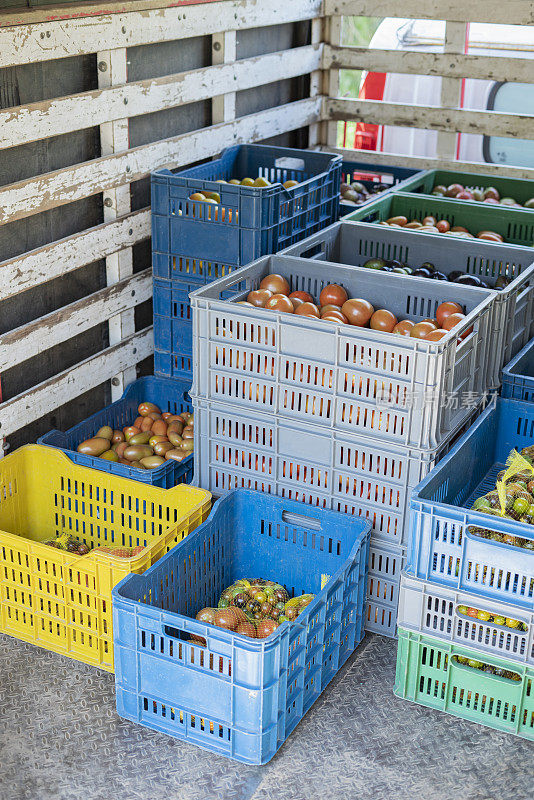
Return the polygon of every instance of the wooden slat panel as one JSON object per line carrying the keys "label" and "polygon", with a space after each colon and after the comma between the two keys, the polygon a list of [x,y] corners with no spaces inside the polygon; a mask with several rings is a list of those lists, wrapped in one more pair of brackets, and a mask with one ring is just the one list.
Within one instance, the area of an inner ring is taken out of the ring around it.
{"label": "wooden slat panel", "polygon": [[334,148],[322,145],[321,149],[325,151],[340,154],[344,160],[363,163],[375,166],[390,167],[394,165],[423,170],[428,169],[438,169],[460,171],[506,177],[534,180],[534,169],[497,164],[442,160],[435,158],[411,156],[407,155],[346,148]]}
{"label": "wooden slat panel", "polygon": [[257,141],[303,127],[319,120],[321,111],[321,98],[308,98],[240,118],[233,122],[225,123],[138,147],[121,154],[105,157],[26,180],[0,188],[0,224],[29,216],[145,177],[150,171],[164,167],[187,165],[193,157],[197,160],[214,156],[231,144]]}
{"label": "wooden slat panel", "polygon": [[410,105],[370,100],[352,100],[337,98],[325,101],[326,115],[338,120],[355,120],[369,123],[418,128],[442,131],[451,131],[476,134],[486,134],[489,130],[493,136],[507,136],[525,139],[534,139],[533,117],[527,115],[498,113],[489,111],[476,111],[461,109],[443,109],[431,106]]}
{"label": "wooden slat panel", "polygon": [[321,13],[321,0],[294,0],[284,3],[279,0],[264,0],[260,3],[245,3],[240,0],[225,0],[221,2],[149,11],[95,16],[76,19],[60,20],[6,28],[0,28],[0,67],[4,67],[87,54],[103,50],[169,41],[213,34],[227,30],[238,30],[281,24],[314,18]]}
{"label": "wooden slat panel", "polygon": [[403,2],[392,2],[392,0],[324,0],[324,15],[339,15],[406,18],[448,20],[460,22],[483,22],[505,24],[530,25],[534,23],[534,4],[529,0],[506,0],[502,2],[495,0],[442,0],[438,3],[434,0],[403,0]]}
{"label": "wooden slat panel", "polygon": [[384,50],[354,47],[336,47],[325,45],[323,60],[323,68],[367,70],[377,72],[391,72],[395,73],[450,77],[467,77],[473,79],[498,81],[534,82],[534,59],[528,59],[474,55],[457,55],[453,58],[443,53],[428,53],[393,50]]}
{"label": "wooden slat panel", "polygon": [[222,95],[232,86],[238,91],[273,82],[303,75],[319,68],[321,56],[321,45],[302,47],[247,59],[233,63],[227,63],[149,80],[134,82],[106,89],[101,89],[61,98],[0,110],[0,149],[6,148],[122,119],[126,115],[130,118]]}
{"label": "wooden slat panel", "polygon": [[[59,3],[42,6],[8,8],[0,10],[0,26],[28,25],[53,20],[61,20],[76,19],[85,16],[120,14],[159,9],[191,5],[191,0],[127,0],[127,5],[113,0],[108,1],[104,0],[97,3],[87,0],[87,2],[66,3]],[[194,0],[195,4],[205,4],[214,2],[216,0]],[[21,4],[25,0],[20,0]]]}
{"label": "wooden slat panel", "polygon": [[108,287],[0,336],[0,372],[13,367],[92,328],[102,322],[149,299],[152,295],[152,269],[147,269]]}
{"label": "wooden slat panel", "polygon": [[144,209],[114,222],[101,225],[44,246],[7,261],[0,263],[0,301],[64,275],[85,265],[104,258],[112,253],[150,237],[150,209]]}
{"label": "wooden slat panel", "polygon": [[153,336],[152,327],[148,327],[120,343],[89,358],[0,405],[1,434],[7,436],[72,400],[126,368],[148,357],[153,351]]}

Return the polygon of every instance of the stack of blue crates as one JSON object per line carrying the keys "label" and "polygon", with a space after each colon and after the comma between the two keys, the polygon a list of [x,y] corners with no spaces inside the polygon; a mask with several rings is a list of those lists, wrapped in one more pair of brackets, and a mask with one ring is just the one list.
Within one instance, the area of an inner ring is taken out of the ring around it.
{"label": "stack of blue crates", "polygon": [[[164,169],[151,175],[155,374],[166,377],[192,379],[192,323],[189,299],[190,292],[264,255],[274,253],[324,228],[337,220],[339,213],[339,195],[341,175],[341,157],[325,153],[258,145],[239,145],[226,149],[220,158],[178,173]],[[271,185],[262,188],[232,184],[226,181],[246,178],[266,178]],[[216,204],[189,199],[194,192],[218,192],[221,202]],[[298,183],[288,190],[281,184],[291,180]]]}

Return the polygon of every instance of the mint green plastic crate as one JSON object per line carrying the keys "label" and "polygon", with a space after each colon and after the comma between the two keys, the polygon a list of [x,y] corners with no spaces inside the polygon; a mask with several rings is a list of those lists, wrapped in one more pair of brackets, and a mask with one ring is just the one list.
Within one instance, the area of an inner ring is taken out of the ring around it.
{"label": "mint green plastic crate", "polygon": [[[399,215],[406,216],[409,221],[429,216],[447,220],[451,226],[462,226],[476,236],[481,230],[489,230],[502,234],[505,244],[532,246],[534,242],[534,215],[531,210],[507,208],[504,212],[501,206],[452,200],[404,192],[389,194],[358,209],[344,217],[344,221],[380,222]],[[427,236],[449,237],[445,234],[436,233],[426,234],[413,231],[414,235]]]}
{"label": "mint green plastic crate", "polygon": [[[439,185],[449,186],[453,183],[459,183],[470,189],[485,189],[493,186],[499,193],[501,197],[513,197],[518,203],[523,204],[534,197],[534,180],[510,178],[464,172],[436,170],[430,170],[416,175],[403,181],[402,191],[431,195],[434,186]],[[460,200],[455,202],[479,204],[479,201]],[[503,205],[498,208],[509,210],[518,210]],[[453,198],[443,198],[450,202]]]}
{"label": "mint green plastic crate", "polygon": [[[534,668],[507,659],[494,657],[483,651],[448,643],[433,637],[409,631],[399,627],[397,661],[394,693],[400,697],[503,732],[515,734],[525,739],[534,740]],[[518,680],[487,673],[479,669],[460,663],[455,659],[459,656],[517,674]]]}

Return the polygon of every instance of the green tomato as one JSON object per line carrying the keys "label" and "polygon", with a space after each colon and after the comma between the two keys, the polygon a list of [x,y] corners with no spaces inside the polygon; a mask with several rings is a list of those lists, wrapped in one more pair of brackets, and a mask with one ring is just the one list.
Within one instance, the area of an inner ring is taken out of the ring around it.
{"label": "green tomato", "polygon": [[468,665],[473,668],[477,669],[481,669],[484,665],[481,662],[474,659],[468,659]]}
{"label": "green tomato", "polygon": [[498,625],[505,625],[506,621],[505,617],[499,615],[495,615],[493,619],[493,622]]}
{"label": "green tomato", "polygon": [[473,507],[474,510],[479,510],[483,508],[490,508],[491,504],[489,500],[488,500],[486,496],[484,496],[479,498],[474,502]]}
{"label": "green tomato", "polygon": [[477,618],[482,621],[487,621],[491,620],[492,615],[489,613],[485,611],[481,610],[479,610],[477,614]]}
{"label": "green tomato", "polygon": [[515,500],[513,504],[513,510],[522,517],[526,513],[530,506],[530,505],[526,499],[518,497]]}
{"label": "green tomato", "polygon": [[468,610],[467,606],[463,605],[459,606],[458,606],[457,610],[459,614],[467,615]]}

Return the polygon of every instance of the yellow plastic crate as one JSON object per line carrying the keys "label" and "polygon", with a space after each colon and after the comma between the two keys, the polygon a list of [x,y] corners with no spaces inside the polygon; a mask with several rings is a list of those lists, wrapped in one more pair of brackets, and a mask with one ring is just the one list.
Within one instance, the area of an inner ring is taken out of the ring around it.
{"label": "yellow plastic crate", "polygon": [[[76,465],[62,452],[45,446],[29,445],[21,448],[0,461],[0,631],[23,640],[109,671],[113,672],[113,647],[111,590],[126,574],[143,572],[205,520],[211,508],[211,493],[183,484],[167,490]],[[68,532],[89,546],[118,545],[129,547],[145,545],[146,549],[129,560],[95,550],[82,557],[42,544],[43,540]]]}

